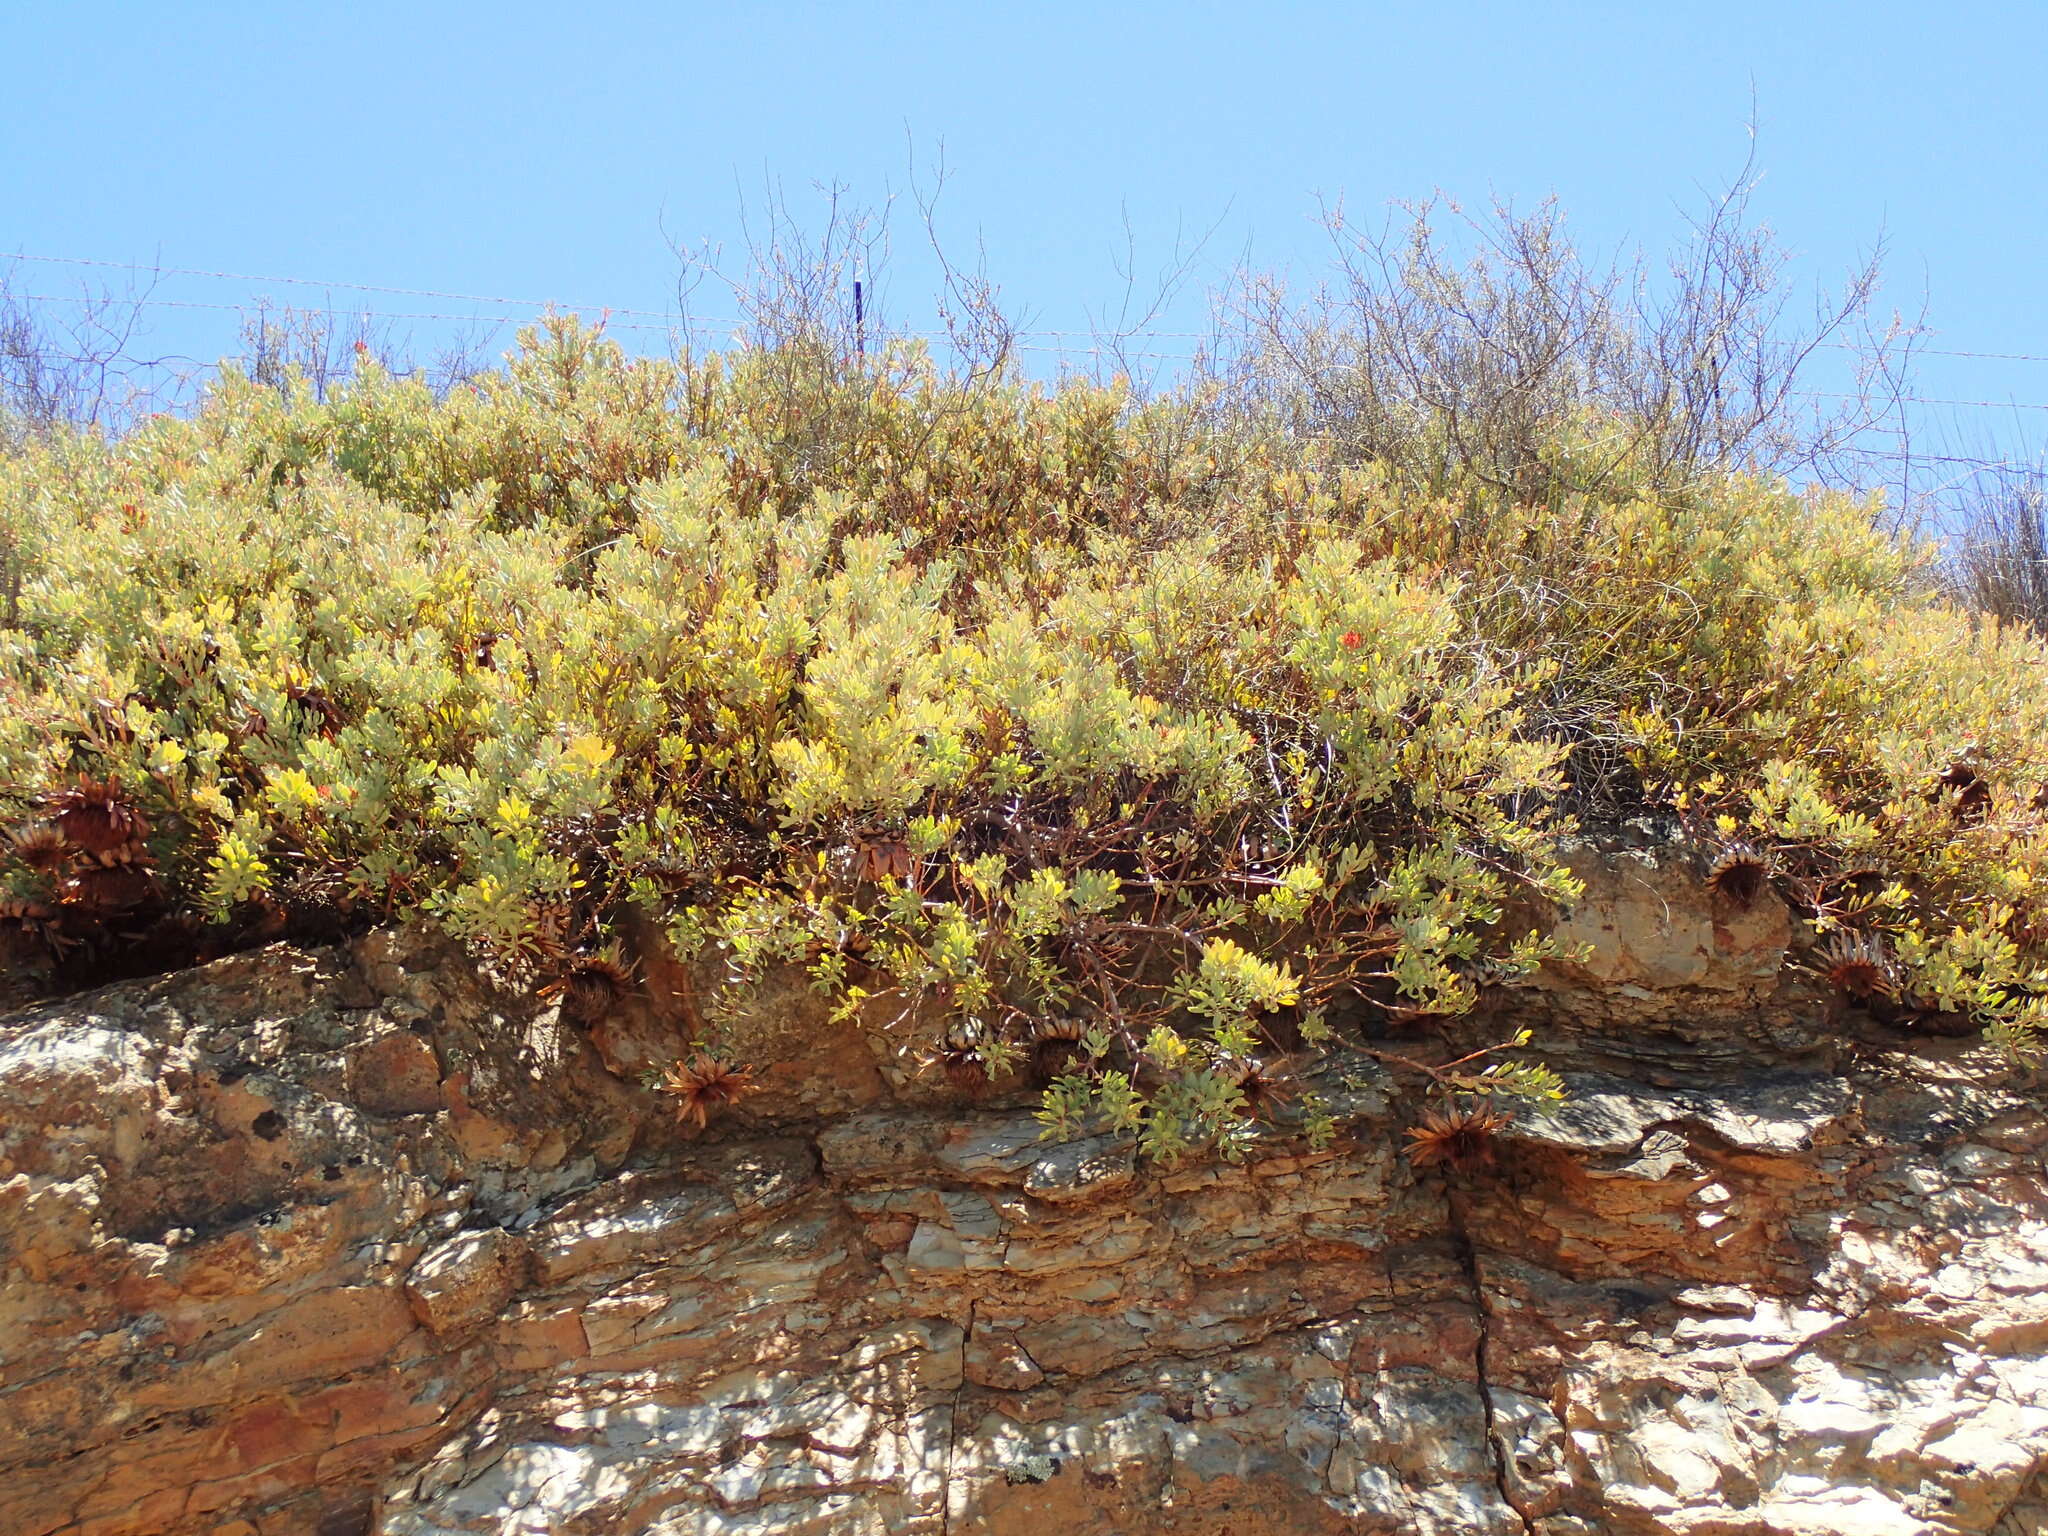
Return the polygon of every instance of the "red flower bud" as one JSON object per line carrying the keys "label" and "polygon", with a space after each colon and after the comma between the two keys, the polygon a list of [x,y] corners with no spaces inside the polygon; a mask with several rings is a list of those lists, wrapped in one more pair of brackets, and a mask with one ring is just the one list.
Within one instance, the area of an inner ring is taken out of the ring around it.
{"label": "red flower bud", "polygon": [[1361,647],[1363,642],[1360,634],[1355,631],[1348,631],[1341,636],[1341,643],[1346,650],[1355,650]]}

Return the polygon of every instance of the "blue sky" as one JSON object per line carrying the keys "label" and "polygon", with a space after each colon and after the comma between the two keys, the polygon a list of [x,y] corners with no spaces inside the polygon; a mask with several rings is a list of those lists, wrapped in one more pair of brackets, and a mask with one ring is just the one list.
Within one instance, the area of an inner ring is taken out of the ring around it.
{"label": "blue sky", "polygon": [[[1248,249],[1255,263],[1311,271],[1320,258],[1318,196],[1369,209],[1439,188],[1466,200],[1558,196],[1585,244],[1666,243],[1703,194],[1742,165],[1754,92],[1764,178],[1756,203],[1813,278],[1833,277],[1882,234],[1890,244],[1888,301],[1916,313],[1925,301],[1936,348],[2048,356],[2048,126],[2040,109],[2048,4],[1410,4],[806,5],[351,3],[345,5],[0,3],[9,88],[0,98],[0,250],[656,310],[672,304],[675,262],[662,233],[737,246],[740,197],[776,180],[799,212],[814,180],[840,180],[871,203],[904,186],[912,143],[927,166],[942,144],[951,175],[940,217],[957,250],[981,241],[1007,299],[1045,329],[1076,328],[1116,297],[1124,218],[1146,271],[1169,259],[1177,234],[1213,229],[1187,302]],[[1918,388],[1935,397],[2048,404],[2048,363],[1927,357]],[[231,311],[165,307],[151,313],[153,347],[211,357],[232,339]],[[2048,423],[2048,411],[1929,411],[1928,423],[2015,451]],[[193,304],[324,298],[276,285],[166,276],[154,295]],[[11,268],[17,291],[63,294],[95,270],[25,262]],[[335,293],[335,302],[438,314],[477,308],[424,299]],[[893,293],[904,309],[926,273],[904,254]],[[898,253],[915,245],[899,204]]]}

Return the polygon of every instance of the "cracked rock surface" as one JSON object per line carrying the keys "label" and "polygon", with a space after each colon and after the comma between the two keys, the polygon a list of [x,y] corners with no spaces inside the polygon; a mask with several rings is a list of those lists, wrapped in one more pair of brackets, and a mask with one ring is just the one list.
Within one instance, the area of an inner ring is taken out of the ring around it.
{"label": "cracked rock surface", "polygon": [[1147,1166],[1113,1138],[1045,1143],[1023,1094],[976,1106],[919,1088],[855,1038],[813,1080],[776,1068],[761,1099],[691,1141],[618,1059],[661,1049],[658,1019],[582,1033],[547,1011],[509,1011],[448,953],[393,934],[324,953],[277,948],[0,1017],[0,1531],[12,1536],[596,1536],[600,1533],[1401,1533],[1405,1536],[2035,1536],[2048,1531],[2048,1116],[1973,1040],[1884,1038],[1797,985],[1784,910],[1718,911],[1672,856],[1589,848],[1587,898],[1571,919],[1590,957],[1504,1000],[1572,1081],[1564,1111],[1515,1123],[1490,1170],[1418,1175],[1399,1153],[1407,1097],[1363,1058],[1330,1069],[1354,1127],[1325,1151],[1275,1135],[1241,1165]]}

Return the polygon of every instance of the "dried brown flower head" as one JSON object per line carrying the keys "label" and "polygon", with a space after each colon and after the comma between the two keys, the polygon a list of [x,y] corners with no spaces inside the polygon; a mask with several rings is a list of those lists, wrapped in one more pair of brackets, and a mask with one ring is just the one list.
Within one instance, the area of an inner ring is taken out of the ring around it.
{"label": "dried brown flower head", "polygon": [[36,822],[11,830],[7,835],[7,851],[19,864],[43,874],[54,874],[70,861],[72,846],[59,828],[51,822]]}
{"label": "dried brown flower head", "polygon": [[53,801],[54,825],[61,836],[74,847],[96,855],[138,842],[149,833],[148,819],[122,798],[117,780],[110,778],[101,782],[83,774],[76,785],[59,793]]}
{"label": "dried brown flower head", "polygon": [[751,1068],[727,1063],[701,1051],[686,1062],[674,1063],[665,1073],[660,1087],[675,1097],[678,1118],[685,1123],[694,1122],[700,1130],[706,1126],[710,1114],[730,1106],[757,1089]]}
{"label": "dried brown flower head", "polygon": [[614,953],[607,951],[579,958],[560,983],[561,1006],[565,1015],[587,1027],[605,1019],[635,984],[631,969]]}
{"label": "dried brown flower head", "polygon": [[1031,1063],[1034,1076],[1044,1085],[1072,1071],[1086,1054],[1082,1042],[1087,1028],[1082,1020],[1070,1017],[1042,1020],[1036,1028],[1031,1046]]}
{"label": "dried brown flower head", "polygon": [[939,1072],[951,1085],[976,1096],[986,1090],[990,1079],[990,1060],[988,1051],[979,1037],[963,1034],[954,1034],[947,1036],[927,1058],[927,1065]]}
{"label": "dried brown flower head", "polygon": [[45,903],[22,897],[0,897],[0,953],[7,948],[39,945],[53,952],[61,947],[58,913]]}
{"label": "dried brown flower head", "polygon": [[90,855],[63,883],[59,892],[66,905],[93,916],[106,917],[128,913],[152,903],[160,894],[149,853],[139,844],[132,843]]}
{"label": "dried brown flower head", "polygon": [[1737,841],[1726,844],[1708,869],[1705,882],[1710,893],[1747,909],[1763,894],[1768,885],[1770,872],[1768,862],[1760,852],[1747,842]]}
{"label": "dried brown flower head", "polygon": [[1890,960],[1881,941],[1873,936],[1837,932],[1819,951],[1818,958],[1823,973],[1836,989],[1848,996],[1859,999],[1892,995],[1896,989]]}
{"label": "dried brown flower head", "polygon": [[1409,1159],[1415,1169],[1436,1165],[1464,1171],[1492,1165],[1495,1155],[1494,1138],[1510,1121],[1510,1117],[1476,1102],[1459,1102],[1445,1109],[1426,1111],[1418,1125],[1407,1130]]}
{"label": "dried brown flower head", "polygon": [[1246,1112],[1254,1118],[1269,1119],[1293,1097],[1294,1085],[1284,1061],[1267,1062],[1251,1059],[1229,1063],[1226,1070],[1243,1096]]}
{"label": "dried brown flower head", "polygon": [[499,984],[517,990],[535,990],[543,996],[558,995],[562,982],[543,984],[543,977],[565,975],[572,965],[570,937],[573,917],[566,903],[553,900],[538,900],[527,903],[528,923],[509,937],[481,947],[480,954],[486,970]]}

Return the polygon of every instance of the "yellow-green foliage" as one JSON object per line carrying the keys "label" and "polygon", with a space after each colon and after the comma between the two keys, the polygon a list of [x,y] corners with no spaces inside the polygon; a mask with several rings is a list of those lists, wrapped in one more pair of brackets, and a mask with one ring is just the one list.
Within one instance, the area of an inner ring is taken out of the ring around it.
{"label": "yellow-green foliage", "polygon": [[[915,1051],[968,1039],[990,1059],[1014,1059],[1042,1019],[1077,1014],[1093,1027],[1047,1114],[1109,1113],[1163,1152],[1236,1133],[1240,1071],[1280,1022],[1313,1043],[1347,1007],[1465,1013],[1483,977],[1536,963],[1543,949],[1501,923],[1517,890],[1570,899],[1554,853],[1568,814],[1656,803],[1760,847],[1816,924],[1879,936],[1913,1005],[1967,1012],[2022,1049],[2042,1026],[2048,979],[2048,648],[1941,606],[1915,581],[1919,555],[1877,531],[1864,507],[1727,474],[1680,499],[1633,494],[1619,475],[1599,498],[1512,507],[1481,490],[1424,502],[1373,470],[1319,465],[1314,446],[1205,416],[1198,402],[1137,407],[1111,389],[952,384],[908,351],[862,373],[767,353],[676,366],[632,360],[570,321],[531,333],[504,373],[444,400],[374,370],[324,405],[227,378],[194,419],[152,419],[122,441],[48,440],[0,463],[0,512],[22,568],[0,655],[0,769],[11,826],[33,824],[80,775],[111,781],[148,820],[152,891],[117,916],[87,909],[62,872],[10,865],[7,912],[76,964],[114,955],[144,922],[190,936],[196,952],[308,920],[426,915],[531,985],[612,941],[635,909],[686,950],[721,954],[730,983],[707,1014],[713,1031],[769,965],[803,963],[843,1008]],[[1542,1072],[1499,1057],[1456,1087],[1548,1092]]]}

